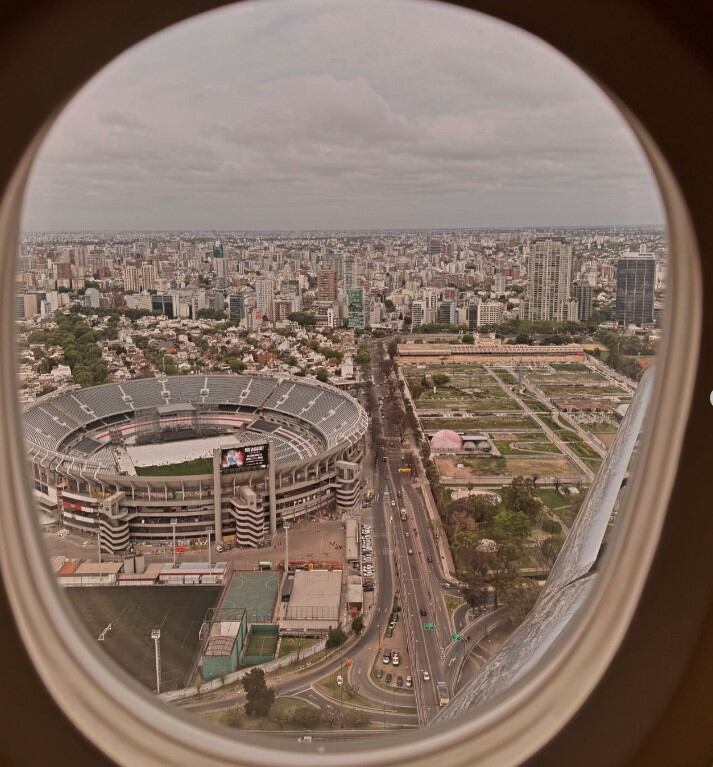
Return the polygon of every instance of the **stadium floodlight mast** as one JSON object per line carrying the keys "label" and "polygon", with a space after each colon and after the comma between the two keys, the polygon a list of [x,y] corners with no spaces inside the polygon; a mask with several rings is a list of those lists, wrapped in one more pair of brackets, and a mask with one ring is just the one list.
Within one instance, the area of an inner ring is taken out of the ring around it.
{"label": "stadium floodlight mast", "polygon": [[155,647],[156,682],[156,691],[157,695],[160,694],[161,674],[160,651],[160,635],[161,633],[159,628],[154,628],[151,632],[151,639],[154,641]]}
{"label": "stadium floodlight mast", "polygon": [[207,532],[208,548],[208,555],[209,571],[212,570],[212,566],[211,545],[211,530],[207,528],[206,534]]}
{"label": "stadium floodlight mast", "polygon": [[172,531],[173,537],[173,567],[176,568],[176,532],[177,518],[173,517],[175,518],[171,518]]}

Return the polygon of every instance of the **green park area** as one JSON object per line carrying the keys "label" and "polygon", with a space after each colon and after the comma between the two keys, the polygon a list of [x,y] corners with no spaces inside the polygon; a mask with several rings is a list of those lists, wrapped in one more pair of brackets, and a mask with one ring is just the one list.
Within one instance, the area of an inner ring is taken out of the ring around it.
{"label": "green park area", "polygon": [[344,711],[343,723],[340,719],[337,711],[327,713],[305,701],[291,697],[276,697],[267,716],[248,716],[242,707],[233,707],[217,711],[205,712],[201,716],[209,722],[237,729],[253,731],[264,731],[303,730],[307,731],[337,729],[341,727],[352,729],[369,728],[368,715],[360,711]]}
{"label": "green park area", "polygon": [[570,527],[573,523],[584,499],[586,496],[586,489],[582,489],[578,495],[565,495],[552,488],[537,489],[536,494],[547,507],[552,512],[560,519],[565,526]]}

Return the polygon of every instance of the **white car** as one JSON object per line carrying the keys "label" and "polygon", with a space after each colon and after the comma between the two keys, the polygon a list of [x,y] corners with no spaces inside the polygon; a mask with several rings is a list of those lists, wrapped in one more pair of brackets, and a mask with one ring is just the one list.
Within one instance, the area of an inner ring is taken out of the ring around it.
{"label": "white car", "polygon": [[343,684],[343,679],[342,675],[337,675],[336,680],[336,682],[337,686],[341,687]]}
{"label": "white car", "polygon": [[428,671],[424,669],[423,672],[423,681],[430,681],[430,675]]}

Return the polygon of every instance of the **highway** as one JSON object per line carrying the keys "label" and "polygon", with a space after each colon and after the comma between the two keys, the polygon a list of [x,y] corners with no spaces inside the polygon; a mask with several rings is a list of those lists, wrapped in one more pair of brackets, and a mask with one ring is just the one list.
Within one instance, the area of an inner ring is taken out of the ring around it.
{"label": "highway", "polygon": [[[381,372],[377,349],[372,346],[372,369],[374,380],[372,417],[377,420],[377,443],[382,445],[377,459],[388,469],[385,475],[378,471],[375,477],[375,492],[388,502],[381,505],[385,511],[389,548],[393,550],[393,560],[402,610],[402,621],[406,631],[419,716],[422,725],[427,724],[439,710],[436,682],[447,682],[443,660],[452,629],[452,624],[444,598],[440,560],[432,535],[426,509],[422,498],[410,475],[401,473],[397,469],[412,457],[403,449],[397,427],[386,415],[401,397],[400,388],[394,384],[392,393]],[[408,519],[402,523],[399,512],[402,506],[407,510]],[[423,671],[428,671],[430,679],[424,680]],[[383,399],[382,408],[376,403]],[[427,612],[425,616],[420,614],[421,609]]]}

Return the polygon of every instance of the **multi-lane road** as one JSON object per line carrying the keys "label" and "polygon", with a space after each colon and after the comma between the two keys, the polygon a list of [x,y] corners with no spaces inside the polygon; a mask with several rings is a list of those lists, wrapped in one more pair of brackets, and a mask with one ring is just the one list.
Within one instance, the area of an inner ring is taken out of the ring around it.
{"label": "multi-lane road", "polygon": [[[377,470],[375,474],[375,519],[383,513],[399,599],[413,674],[419,719],[424,726],[435,716],[439,707],[437,682],[448,683],[444,663],[446,649],[450,642],[453,625],[444,597],[443,578],[438,550],[433,537],[423,499],[409,474],[399,472],[399,467],[412,462],[412,456],[402,445],[402,435],[398,431],[398,425],[387,415],[402,396],[398,386],[389,386],[383,377],[377,350],[372,349],[372,368],[374,383],[372,390],[372,417],[377,420]],[[377,577],[383,579],[386,572],[377,568]],[[407,519],[402,522],[400,511],[406,509]]]}

